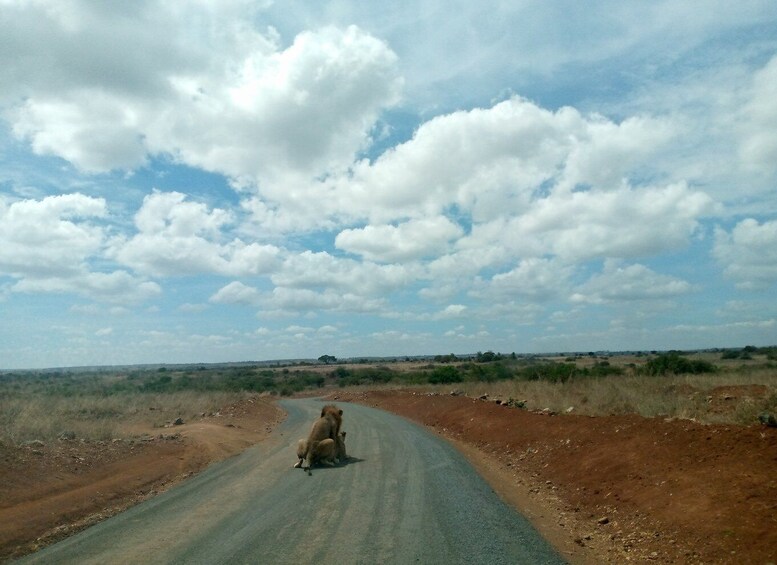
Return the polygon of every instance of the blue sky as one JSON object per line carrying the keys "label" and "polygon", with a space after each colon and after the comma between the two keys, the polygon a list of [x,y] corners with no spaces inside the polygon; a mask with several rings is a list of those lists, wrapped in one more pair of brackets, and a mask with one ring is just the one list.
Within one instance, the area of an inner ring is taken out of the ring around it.
{"label": "blue sky", "polygon": [[136,363],[186,363],[298,358],[464,353],[488,350],[524,353],[567,351],[728,347],[777,344],[777,5],[773,1],[543,2],[270,2],[222,1],[105,3],[93,1],[0,1],[0,273],[0,369]]}

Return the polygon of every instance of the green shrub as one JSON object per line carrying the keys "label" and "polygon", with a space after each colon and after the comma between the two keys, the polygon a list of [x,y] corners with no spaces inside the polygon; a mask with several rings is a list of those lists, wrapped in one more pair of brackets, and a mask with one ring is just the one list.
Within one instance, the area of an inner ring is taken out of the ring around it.
{"label": "green shrub", "polygon": [[622,375],[625,370],[621,367],[610,365],[608,361],[604,361],[599,363],[588,369],[583,369],[582,374],[586,376],[597,377],[604,377],[614,375]]}
{"label": "green shrub", "polygon": [[351,372],[343,366],[339,366],[331,372],[331,376],[338,379],[346,378],[351,376]]}
{"label": "green shrub", "polygon": [[648,361],[641,371],[644,373],[650,375],[683,374],[692,374],[711,373],[717,370],[713,364],[707,361],[698,359],[692,360],[682,356],[677,351],[671,351],[660,355]]}
{"label": "green shrub", "polygon": [[524,380],[535,381],[563,382],[567,381],[577,374],[584,374],[579,371],[574,363],[545,363],[527,367],[519,371],[518,377]]}
{"label": "green shrub", "polygon": [[453,366],[445,366],[443,367],[438,367],[429,375],[429,383],[434,384],[443,384],[460,382],[462,381],[462,377],[458,369]]}

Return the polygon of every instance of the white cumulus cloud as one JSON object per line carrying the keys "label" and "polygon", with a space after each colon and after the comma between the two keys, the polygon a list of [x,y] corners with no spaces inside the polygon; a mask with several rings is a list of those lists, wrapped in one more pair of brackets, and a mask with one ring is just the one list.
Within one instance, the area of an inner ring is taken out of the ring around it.
{"label": "white cumulus cloud", "polygon": [[354,26],[301,31],[286,48],[275,28],[251,24],[262,20],[262,4],[243,2],[173,4],[157,0],[108,6],[87,2],[40,1],[32,3],[4,3],[2,21],[7,45],[0,56],[0,75],[11,87],[0,100],[2,113],[18,137],[28,141],[35,153],[56,155],[89,172],[138,168],[151,156],[168,154],[184,164],[227,175],[242,184],[256,185],[260,179],[275,198],[282,198],[286,185],[281,179],[314,176],[349,165],[355,154],[366,146],[379,111],[398,102],[402,86],[396,67],[396,54],[382,41]]}
{"label": "white cumulus cloud", "polygon": [[765,290],[777,283],[777,221],[769,221],[760,223],[754,219],[746,219],[735,226],[730,234],[721,228],[716,231],[713,253],[716,258],[725,268],[725,275],[734,280],[739,288],[750,290]]}
{"label": "white cumulus cloud", "polygon": [[352,253],[362,255],[366,260],[385,262],[397,262],[420,259],[438,254],[445,251],[451,241],[463,235],[463,230],[457,225],[444,216],[412,220],[397,226],[387,225],[374,226],[370,225],[360,229],[347,229],[339,233],[335,240],[336,247]]}
{"label": "white cumulus cloud", "polygon": [[607,261],[601,274],[595,275],[577,289],[571,298],[573,302],[584,302],[596,304],[628,301],[666,299],[688,294],[694,290],[694,286],[686,281],[671,276],[657,273],[642,264],[622,265],[616,261]]}
{"label": "white cumulus cloud", "polygon": [[118,237],[111,240],[109,253],[112,258],[142,273],[154,276],[170,276],[201,273],[215,273],[234,276],[266,274],[276,266],[281,250],[274,246],[255,243],[248,244],[237,238],[221,244],[221,231],[231,219],[231,214],[221,209],[208,210],[204,204],[187,201],[185,195],[177,192],[165,193],[156,191],[144,198],[143,205],[134,218],[138,233],[131,237]]}

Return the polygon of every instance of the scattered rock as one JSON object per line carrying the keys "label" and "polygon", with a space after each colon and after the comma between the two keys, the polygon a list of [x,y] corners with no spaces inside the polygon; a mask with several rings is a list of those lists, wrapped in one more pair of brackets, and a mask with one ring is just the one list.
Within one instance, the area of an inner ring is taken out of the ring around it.
{"label": "scattered rock", "polygon": [[488,400],[488,394],[484,394],[479,397],[479,400]]}
{"label": "scattered rock", "polygon": [[58,436],[58,439],[62,440],[71,441],[76,439],[76,435],[75,432],[68,430],[64,430],[66,431],[62,431]]}
{"label": "scattered rock", "polygon": [[460,396],[464,394],[464,392],[460,390],[453,390],[450,392],[450,396]]}
{"label": "scattered rock", "polygon": [[758,417],[759,421],[764,425],[771,427],[777,427],[777,418],[775,415],[768,412],[762,412]]}
{"label": "scattered rock", "polygon": [[608,517],[605,516],[598,519],[597,522],[600,525],[605,525],[609,523],[610,521]]}
{"label": "scattered rock", "polygon": [[183,419],[179,417],[173,423],[173,425],[183,425],[184,423]]}
{"label": "scattered rock", "polygon": [[28,440],[30,441],[25,441],[23,444],[24,447],[33,448],[41,448],[45,447],[45,445],[43,441],[39,440]]}
{"label": "scattered rock", "polygon": [[507,401],[502,403],[503,406],[512,407],[522,409],[526,407],[527,401],[525,400],[521,400],[521,401],[511,398]]}
{"label": "scattered rock", "polygon": [[574,411],[574,407],[572,405],[565,410],[566,413],[570,413]]}

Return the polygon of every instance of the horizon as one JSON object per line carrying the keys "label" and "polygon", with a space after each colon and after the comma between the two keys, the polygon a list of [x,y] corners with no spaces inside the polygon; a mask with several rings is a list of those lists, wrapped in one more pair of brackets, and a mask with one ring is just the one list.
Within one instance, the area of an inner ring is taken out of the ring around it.
{"label": "horizon", "polygon": [[125,4],[8,0],[0,13],[4,36],[0,53],[0,365],[6,368],[221,363],[250,358],[304,358],[309,351],[327,352],[339,358],[416,356],[428,351],[658,351],[767,346],[777,341],[777,13],[766,0],[650,3],[598,1],[572,7],[561,1],[456,6],[437,1],[384,5],[346,0],[327,5],[301,0],[281,4],[244,0],[177,5],[159,0]]}
{"label": "horizon", "polygon": [[[721,347],[678,350],[674,349],[660,350],[623,350],[569,351],[553,351],[538,353],[505,352],[488,350],[468,353],[460,353],[408,355],[338,357],[331,363],[321,362],[319,358],[311,357],[213,362],[157,363],[153,362],[132,364],[96,365],[45,367],[32,367],[9,369],[0,367],[0,377],[5,373],[22,372],[30,372],[81,371],[85,372],[109,369],[141,368],[151,370],[161,368],[181,368],[202,367],[209,368],[225,366],[265,366],[272,368],[295,366],[352,364],[368,364],[374,362],[406,362],[435,360],[436,357],[444,357],[452,355],[459,361],[471,360],[482,353],[492,352],[502,358],[514,356],[518,359],[532,358],[577,357],[608,357],[662,355],[675,352],[683,354],[715,353],[738,350],[753,346],[748,345],[743,347]],[[777,344],[757,347],[761,349],[777,348]],[[456,361],[443,361],[447,363]]]}

